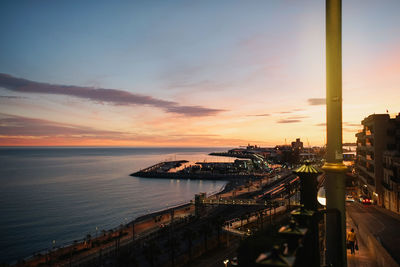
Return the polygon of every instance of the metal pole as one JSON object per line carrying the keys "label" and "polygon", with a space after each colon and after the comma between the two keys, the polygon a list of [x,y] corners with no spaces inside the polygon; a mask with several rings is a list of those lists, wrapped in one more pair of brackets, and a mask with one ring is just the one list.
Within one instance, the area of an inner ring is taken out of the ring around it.
{"label": "metal pole", "polygon": [[326,103],[327,125],[327,151],[326,162],[322,168],[326,173],[326,181],[325,181],[327,209],[334,209],[339,211],[340,223],[338,221],[338,215],[332,214],[327,214],[326,236],[327,252],[326,259],[328,265],[339,266],[347,266],[345,239],[345,174],[346,168],[343,163],[342,144],[342,65],[341,42],[341,0],[326,0]]}

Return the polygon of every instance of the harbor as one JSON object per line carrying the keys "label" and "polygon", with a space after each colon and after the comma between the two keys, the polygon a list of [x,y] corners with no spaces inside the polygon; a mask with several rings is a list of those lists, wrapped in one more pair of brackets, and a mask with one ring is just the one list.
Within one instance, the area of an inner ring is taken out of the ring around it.
{"label": "harbor", "polygon": [[[197,166],[205,171],[197,170],[197,176],[193,176],[193,173],[183,173],[188,168],[193,170],[193,165],[184,166],[189,162],[185,160],[161,162],[140,170],[151,178],[187,179],[222,179],[229,182],[221,190],[208,195],[201,193],[202,203],[196,203],[196,195],[192,201],[140,216],[132,221],[109,230],[102,230],[100,234],[92,235],[87,235],[84,239],[76,241],[70,245],[54,248],[42,253],[37,253],[32,257],[19,262],[16,266],[38,266],[42,265],[63,266],[90,266],[111,257],[115,258],[116,253],[120,253],[130,247],[139,244],[143,246],[152,239],[159,238],[173,226],[176,232],[179,228],[183,229],[199,220],[202,221],[216,212],[216,207],[221,206],[217,201],[225,200],[224,206],[247,205],[255,208],[263,206],[262,202],[255,200],[265,196],[261,192],[265,192],[268,185],[272,186],[277,181],[284,179],[290,172],[278,170],[262,173],[244,173],[243,166],[240,173],[218,173],[224,168],[233,168],[237,163],[212,163],[198,162]],[[233,236],[237,236],[243,230],[229,227],[224,231],[230,231]],[[245,198],[250,198],[247,203],[242,203]],[[268,209],[268,205],[264,205],[264,209]],[[271,203],[267,202],[271,210]],[[209,169],[214,169],[214,174]]]}
{"label": "harbor", "polygon": [[186,160],[172,161],[167,161],[161,162],[131,174],[131,176],[146,178],[180,179],[209,180],[224,180],[228,181],[235,180],[247,180],[256,178],[258,179],[263,177],[271,171],[275,166],[267,162],[264,157],[263,157],[258,154],[242,154],[227,152],[213,152],[208,155],[214,156],[235,158],[233,162],[190,162]]}

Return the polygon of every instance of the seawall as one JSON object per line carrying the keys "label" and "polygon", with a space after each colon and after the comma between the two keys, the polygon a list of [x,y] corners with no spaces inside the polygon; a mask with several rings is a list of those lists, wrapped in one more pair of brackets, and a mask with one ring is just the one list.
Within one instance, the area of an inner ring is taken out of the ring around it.
{"label": "seawall", "polygon": [[234,180],[238,179],[239,180],[248,179],[256,177],[261,177],[266,175],[261,175],[253,174],[249,175],[231,174],[213,174],[209,173],[195,174],[178,173],[160,172],[146,172],[141,171],[130,174],[130,176],[140,177],[143,178],[176,179],[181,179],[204,180]]}

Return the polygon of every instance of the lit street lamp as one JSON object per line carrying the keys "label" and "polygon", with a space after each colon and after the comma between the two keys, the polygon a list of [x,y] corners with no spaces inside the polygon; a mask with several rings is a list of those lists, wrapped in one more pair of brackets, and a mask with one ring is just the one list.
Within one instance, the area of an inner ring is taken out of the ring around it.
{"label": "lit street lamp", "polygon": [[326,226],[327,264],[331,264],[334,266],[347,266],[347,259],[345,243],[345,177],[344,173],[347,168],[343,163],[342,140],[342,50],[341,15],[342,5],[341,0],[326,0],[326,106],[327,146],[327,151],[326,162],[322,168],[326,173],[325,187],[326,191],[326,206],[327,210],[337,211],[327,214]]}

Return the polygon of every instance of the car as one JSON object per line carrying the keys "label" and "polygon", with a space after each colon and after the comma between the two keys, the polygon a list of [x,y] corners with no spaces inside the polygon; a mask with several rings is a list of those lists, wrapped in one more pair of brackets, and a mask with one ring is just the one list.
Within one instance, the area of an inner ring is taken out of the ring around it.
{"label": "car", "polygon": [[362,198],[360,198],[361,203],[367,205],[371,205],[372,204],[372,200],[370,198],[364,197]]}
{"label": "car", "polygon": [[348,202],[354,202],[355,201],[353,197],[351,195],[347,195],[345,199],[347,203]]}

